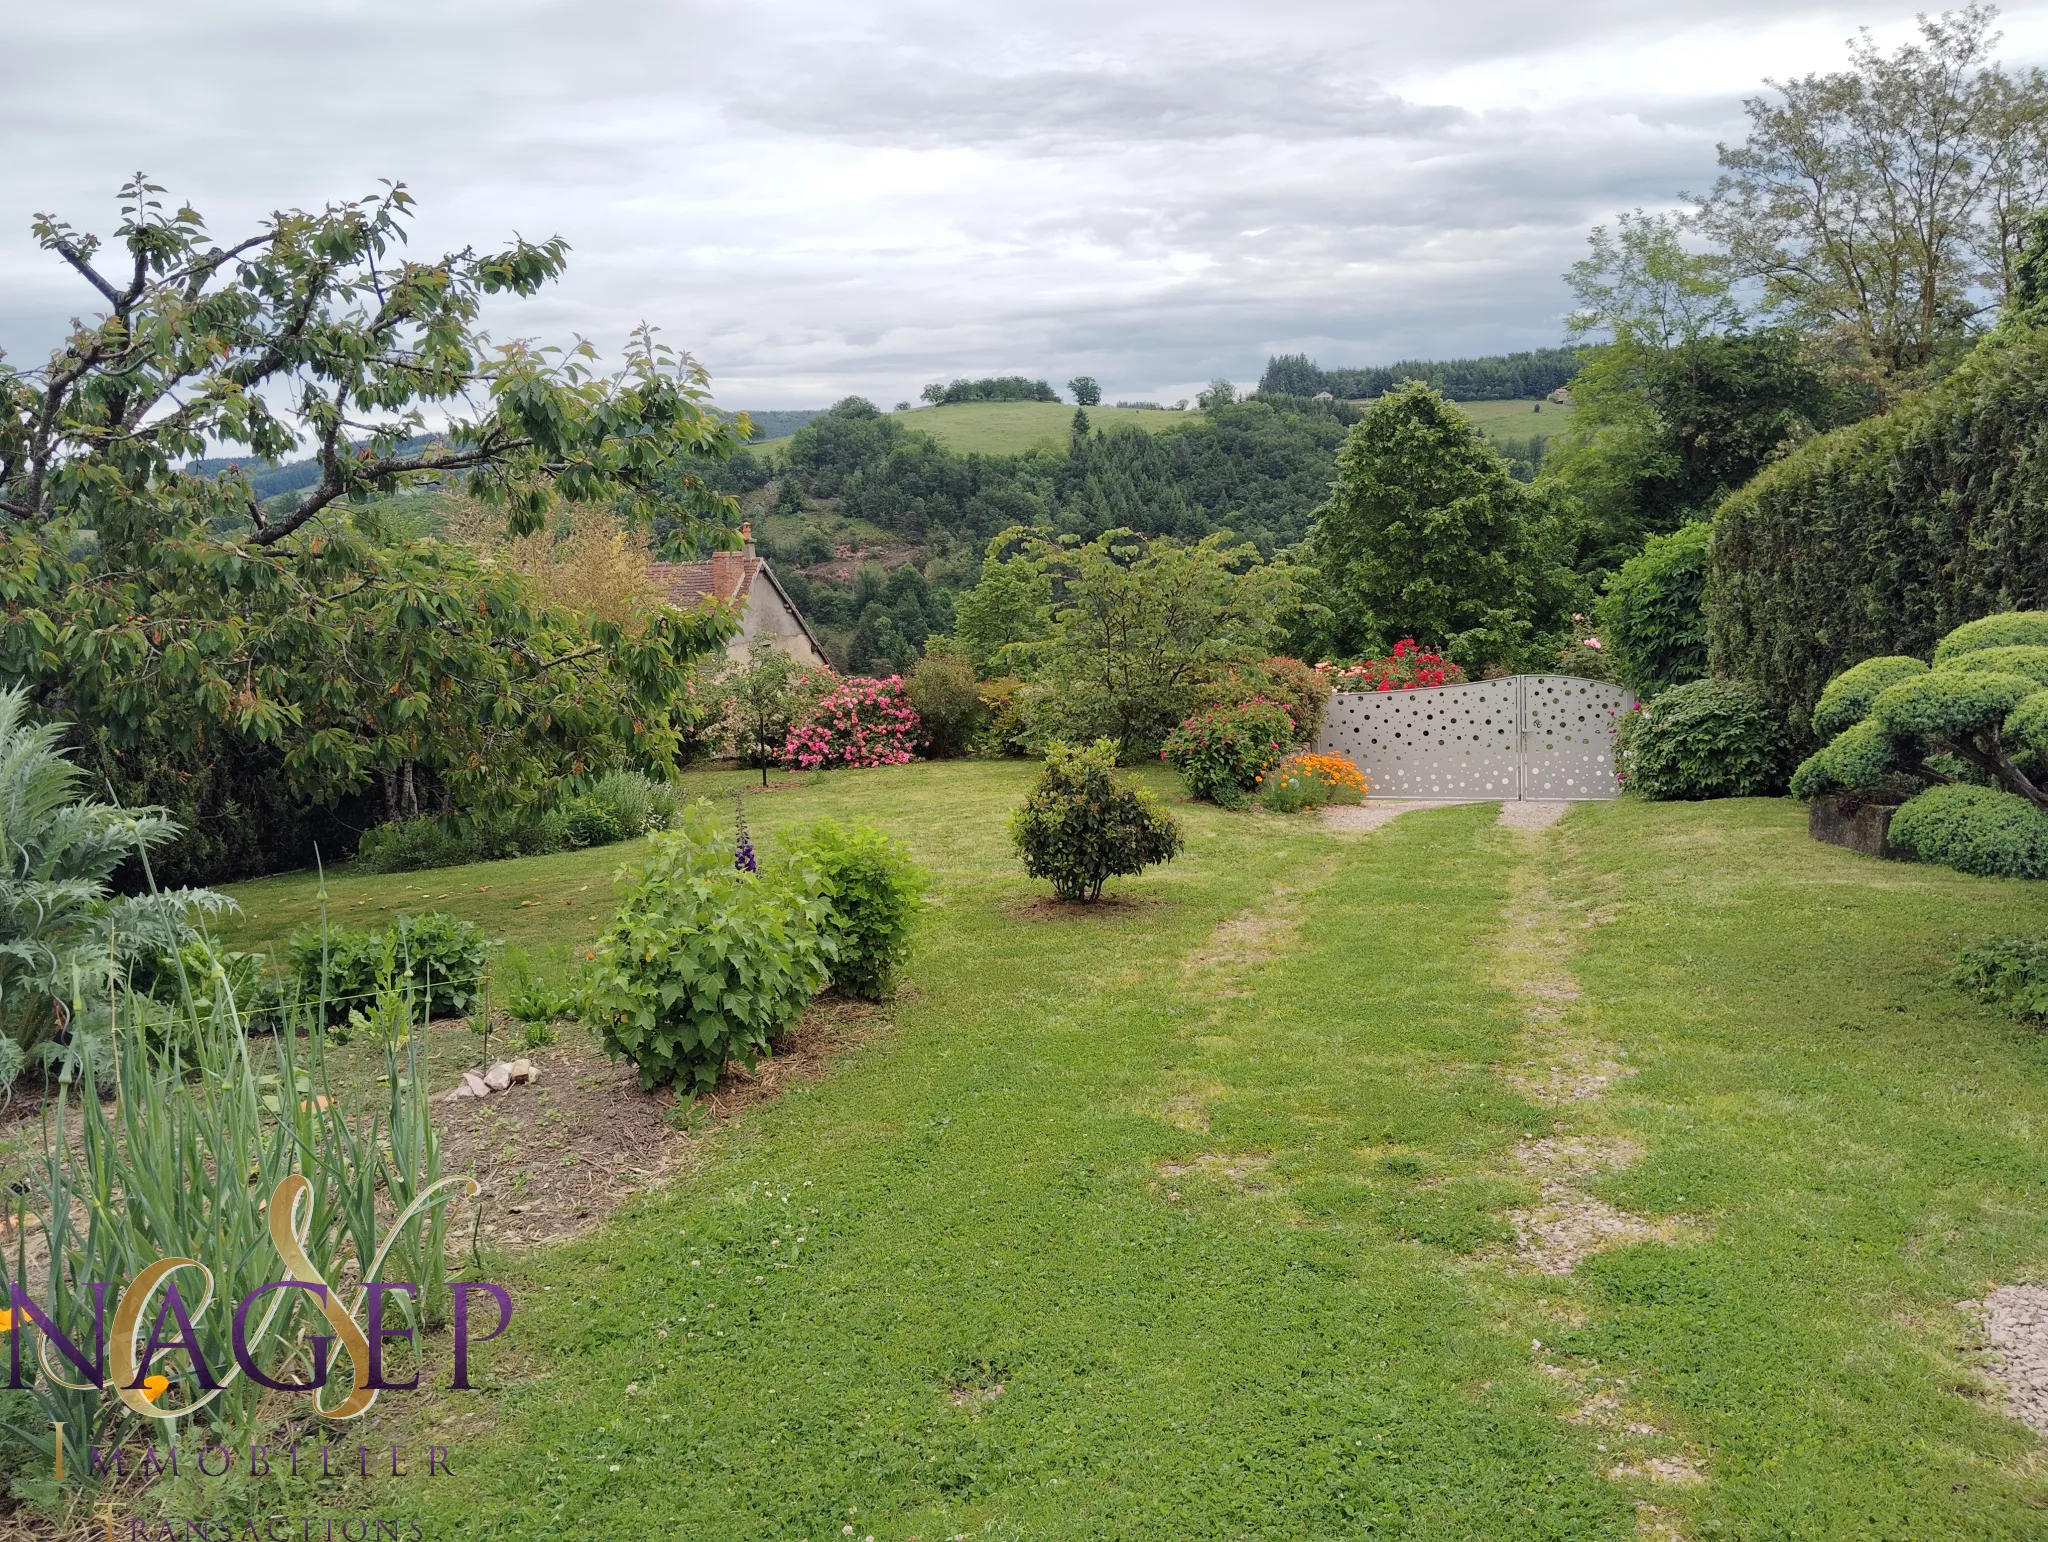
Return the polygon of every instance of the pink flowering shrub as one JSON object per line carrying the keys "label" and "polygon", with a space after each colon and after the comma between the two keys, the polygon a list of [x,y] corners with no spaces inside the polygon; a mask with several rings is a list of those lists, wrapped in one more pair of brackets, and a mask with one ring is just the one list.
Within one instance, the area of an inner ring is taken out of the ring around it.
{"label": "pink flowering shrub", "polygon": [[922,729],[901,676],[884,678],[846,677],[839,680],[790,729],[781,755],[784,764],[806,769],[837,767],[870,767],[901,764],[913,760]]}

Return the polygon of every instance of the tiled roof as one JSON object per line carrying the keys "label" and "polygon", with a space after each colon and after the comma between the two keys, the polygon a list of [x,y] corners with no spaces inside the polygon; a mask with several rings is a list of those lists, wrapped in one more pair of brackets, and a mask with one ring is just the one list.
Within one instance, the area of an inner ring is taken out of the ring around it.
{"label": "tiled roof", "polygon": [[688,610],[707,598],[743,602],[763,564],[760,558],[744,556],[738,553],[721,553],[710,559],[693,562],[653,562],[648,565],[648,575],[669,603]]}

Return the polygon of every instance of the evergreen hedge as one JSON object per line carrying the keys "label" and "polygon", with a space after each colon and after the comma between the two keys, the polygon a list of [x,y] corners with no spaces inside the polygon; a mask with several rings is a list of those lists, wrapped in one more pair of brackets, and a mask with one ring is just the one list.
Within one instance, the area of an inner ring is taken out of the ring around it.
{"label": "evergreen hedge", "polygon": [[[2014,323],[1991,335],[1953,375],[1884,415],[1812,440],[1730,497],[1717,512],[1705,594],[1713,669],[1753,682],[1783,716],[1797,743],[1812,745],[1811,714],[1827,682],[1850,665],[1876,655],[1929,657],[1937,641],[1960,625],[1996,613],[2048,607],[2048,328]],[[1998,644],[2041,644],[2043,627],[2000,621]]]}

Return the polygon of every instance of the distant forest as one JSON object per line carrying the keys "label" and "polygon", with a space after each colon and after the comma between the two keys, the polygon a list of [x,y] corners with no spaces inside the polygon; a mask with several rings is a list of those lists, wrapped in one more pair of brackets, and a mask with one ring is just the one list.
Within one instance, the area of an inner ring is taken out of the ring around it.
{"label": "distant forest", "polygon": [[1340,399],[1374,399],[1406,380],[1423,380],[1451,400],[1514,400],[1545,396],[1574,380],[1581,368],[1581,351],[1570,348],[1553,348],[1440,362],[1410,360],[1379,367],[1323,369],[1305,354],[1270,357],[1259,387],[1260,394],[1311,397],[1326,392]]}

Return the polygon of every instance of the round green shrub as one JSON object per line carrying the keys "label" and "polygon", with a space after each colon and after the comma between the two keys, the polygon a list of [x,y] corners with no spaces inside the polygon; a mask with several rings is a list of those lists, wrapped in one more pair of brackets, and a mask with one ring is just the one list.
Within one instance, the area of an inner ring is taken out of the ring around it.
{"label": "round green shrub", "polygon": [[1030,876],[1050,880],[1059,899],[1091,903],[1098,899],[1108,877],[1133,875],[1154,864],[1171,860],[1182,848],[1180,824],[1160,806],[1150,790],[1115,775],[1117,742],[1103,737],[1084,749],[1055,740],[1047,748],[1043,769],[1023,804],[1011,815],[1010,834]]}
{"label": "round green shrub", "polygon": [[2048,686],[2048,645],[2005,645],[1968,652],[1944,662],[1941,668],[1943,672],[1954,671],[2009,674],[2026,678],[2041,686]]}
{"label": "round green shrub", "polygon": [[1187,719],[1167,737],[1160,754],[1185,780],[1192,795],[1230,807],[1241,806],[1261,777],[1280,762],[1298,735],[1294,717],[1284,706],[1260,697],[1235,705],[1214,707]]}
{"label": "round green shrub", "polygon": [[1702,604],[1712,523],[1696,520],[1667,535],[1653,536],[1610,577],[1594,612],[1599,632],[1617,675],[1646,696],[1703,677],[1707,669],[1707,626]]}
{"label": "round green shrub", "polygon": [[827,977],[830,945],[824,931],[829,910],[818,874],[796,865],[779,882],[735,869],[734,845],[702,802],[687,808],[679,828],[651,835],[647,855],[588,961],[579,995],[579,1016],[597,1031],[606,1050],[634,1061],[643,1088],[681,1081],[700,1091],[712,1088],[729,1060],[752,1065],[797,1018]]}
{"label": "round green shrub", "polygon": [[1830,739],[1867,716],[1876,697],[1892,685],[1929,671],[1926,663],[1917,658],[1902,656],[1882,656],[1863,661],[1830,680],[1812,714],[1813,732],[1822,739]]}
{"label": "round green shrub", "polygon": [[1937,644],[1934,654],[1935,665],[1939,666],[1967,653],[1989,648],[2011,646],[2048,646],[2048,611],[2002,612],[1966,623],[1954,629]]}
{"label": "round green shrub", "polygon": [[1656,697],[1632,716],[1623,751],[1626,786],[1640,796],[1656,801],[1767,795],[1782,787],[1788,753],[1782,722],[1750,687],[1733,680],[1702,680],[1674,687]]}
{"label": "round green shrub", "polygon": [[1929,788],[1905,802],[1892,818],[1888,832],[1892,843],[1923,861],[1943,864],[1977,876],[2036,878],[2048,876],[2048,815],[2024,798],[2002,789],[1953,783]]}
{"label": "round green shrub", "polygon": [[1789,789],[1793,797],[1806,801],[1848,790],[1875,790],[1896,770],[1896,755],[1893,742],[1876,723],[1867,719],[1850,726],[1794,770]]}
{"label": "round green shrub", "polygon": [[1960,740],[2001,724],[2016,706],[2041,687],[2021,676],[1956,669],[1939,669],[1901,681],[1883,690],[1872,703],[1870,719],[1896,738]]}
{"label": "round green shrub", "polygon": [[843,995],[867,1001],[880,1001],[892,990],[896,973],[906,958],[928,880],[905,845],[865,822],[847,828],[823,819],[798,836],[791,849],[791,862],[811,867],[821,878],[830,910],[824,927],[835,947],[830,969],[833,986]]}

